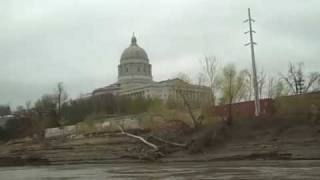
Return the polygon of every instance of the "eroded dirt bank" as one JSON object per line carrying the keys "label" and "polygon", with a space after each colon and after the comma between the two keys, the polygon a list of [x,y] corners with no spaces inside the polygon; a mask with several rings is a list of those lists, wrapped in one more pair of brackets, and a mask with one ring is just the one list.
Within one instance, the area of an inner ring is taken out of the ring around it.
{"label": "eroded dirt bank", "polygon": [[[59,138],[51,139],[41,142],[27,138],[8,142],[0,146],[0,166],[41,165],[77,164],[90,163],[96,164],[113,163],[125,163],[146,161],[167,162],[206,161],[247,160],[320,160],[320,126],[306,123],[297,125],[291,124],[282,124],[278,126],[270,125],[272,121],[265,124],[255,124],[236,126],[228,129],[227,135],[223,137],[218,135],[214,132],[209,144],[201,144],[202,148],[194,152],[187,148],[181,147],[175,147],[150,139],[150,132],[133,132],[153,142],[162,148],[163,156],[150,158],[148,147],[144,145],[138,140],[116,132],[110,133],[106,133],[92,134],[70,138]],[[190,140],[206,129],[202,129],[197,132],[181,132],[175,134],[176,138],[164,137],[181,142],[191,142]],[[168,134],[178,131],[174,128],[161,134]]]}

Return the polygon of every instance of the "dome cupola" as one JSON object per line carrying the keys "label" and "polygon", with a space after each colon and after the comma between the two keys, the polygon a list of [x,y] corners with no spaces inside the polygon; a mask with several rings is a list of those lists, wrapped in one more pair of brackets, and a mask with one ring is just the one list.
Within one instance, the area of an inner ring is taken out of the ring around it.
{"label": "dome cupola", "polygon": [[120,62],[124,61],[137,60],[149,61],[147,54],[144,49],[138,46],[137,44],[137,40],[135,36],[133,34],[133,37],[131,39],[131,43],[129,47],[124,50],[121,56]]}
{"label": "dome cupola", "polygon": [[138,46],[137,42],[137,38],[136,38],[133,33],[130,46],[124,50],[122,54],[120,59],[120,63],[118,66],[118,81],[123,87],[126,86],[131,86],[147,84],[152,83],[152,76],[151,65],[149,62],[148,56],[144,49]]}

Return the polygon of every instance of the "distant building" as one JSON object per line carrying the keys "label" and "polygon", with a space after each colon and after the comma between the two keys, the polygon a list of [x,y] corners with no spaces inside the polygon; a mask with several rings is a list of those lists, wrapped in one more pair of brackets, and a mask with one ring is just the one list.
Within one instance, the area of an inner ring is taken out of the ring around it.
{"label": "distant building", "polygon": [[155,98],[160,99],[166,101],[169,99],[177,101],[181,98],[181,93],[190,100],[201,102],[209,99],[210,92],[210,88],[205,86],[201,86],[189,84],[179,79],[170,79],[165,81],[157,82],[153,81],[152,72],[152,66],[149,59],[147,54],[144,49],[138,46],[136,37],[134,35],[131,40],[130,46],[124,50],[121,56],[120,60],[120,64],[118,66],[118,81],[115,83],[101,88],[95,89],[92,93],[93,96],[105,94],[110,94],[123,96],[136,97]]}

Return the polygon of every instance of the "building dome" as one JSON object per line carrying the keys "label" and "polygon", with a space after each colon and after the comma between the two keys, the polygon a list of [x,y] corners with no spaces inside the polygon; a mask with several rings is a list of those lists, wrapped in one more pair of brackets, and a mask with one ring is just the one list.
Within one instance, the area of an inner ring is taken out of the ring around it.
{"label": "building dome", "polygon": [[120,61],[135,60],[143,60],[149,62],[147,54],[144,49],[140,47],[137,45],[137,41],[135,36],[133,36],[131,40],[131,45],[123,51]]}
{"label": "building dome", "polygon": [[131,86],[130,87],[138,85],[143,85],[152,83],[152,67],[149,61],[147,54],[144,49],[138,46],[137,43],[136,37],[133,35],[130,46],[124,50],[122,54],[120,59],[120,63],[118,66],[118,83],[123,87],[127,86],[127,87]]}

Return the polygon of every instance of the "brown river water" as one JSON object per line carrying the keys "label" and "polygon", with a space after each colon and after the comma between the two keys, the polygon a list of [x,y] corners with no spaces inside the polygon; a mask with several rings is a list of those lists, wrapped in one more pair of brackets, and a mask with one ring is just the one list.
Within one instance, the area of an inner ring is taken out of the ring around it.
{"label": "brown river water", "polygon": [[320,161],[301,161],[238,161],[216,162],[174,163],[151,163],[129,164],[105,164],[101,165],[93,164],[69,165],[49,166],[35,166],[13,167],[0,167],[0,180],[60,180],[79,179],[83,180],[118,179],[135,179],[144,180],[166,179],[170,180],[199,179],[217,179],[221,180],[246,179],[263,180],[267,179],[278,180],[292,179],[301,180],[320,180]]}

